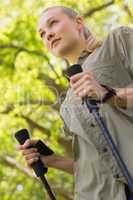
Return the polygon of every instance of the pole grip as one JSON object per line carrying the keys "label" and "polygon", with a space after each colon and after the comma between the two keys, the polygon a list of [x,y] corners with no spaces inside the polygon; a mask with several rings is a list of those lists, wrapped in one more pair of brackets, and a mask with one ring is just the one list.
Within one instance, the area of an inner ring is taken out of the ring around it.
{"label": "pole grip", "polygon": [[[37,177],[43,176],[46,172],[47,173],[48,168],[47,170],[46,166],[45,168],[41,160],[40,159],[36,162],[35,162],[31,165]],[[19,130],[19,131],[15,133],[15,137],[17,140],[21,145],[25,143],[24,142],[28,139],[30,139],[30,137],[27,129],[23,129]],[[28,148],[34,147],[32,146]]]}

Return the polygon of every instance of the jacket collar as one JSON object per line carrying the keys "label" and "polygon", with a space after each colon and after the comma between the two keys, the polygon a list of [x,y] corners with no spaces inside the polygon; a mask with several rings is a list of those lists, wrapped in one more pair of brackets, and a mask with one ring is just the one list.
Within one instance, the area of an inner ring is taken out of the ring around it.
{"label": "jacket collar", "polygon": [[93,52],[90,52],[86,50],[85,50],[83,51],[82,51],[77,61],[78,64],[82,65],[87,57]]}

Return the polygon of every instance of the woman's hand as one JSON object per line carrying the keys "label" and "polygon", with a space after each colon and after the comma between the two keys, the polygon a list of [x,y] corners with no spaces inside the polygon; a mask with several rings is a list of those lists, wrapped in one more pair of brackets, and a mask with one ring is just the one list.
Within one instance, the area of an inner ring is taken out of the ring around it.
{"label": "woman's hand", "polygon": [[75,75],[73,75],[70,79],[70,85],[74,91],[75,94],[81,98],[86,97],[84,96],[89,96],[96,100],[102,100],[102,99],[107,92],[107,90],[100,85],[92,76],[90,73],[86,72],[82,72],[80,73],[79,73]]}
{"label": "woman's hand", "polygon": [[66,158],[62,156],[60,156],[54,153],[53,154],[48,156],[40,155],[37,150],[37,149],[33,147],[31,148],[28,147],[33,146],[39,141],[37,140],[33,140],[29,139],[22,145],[18,145],[20,144],[15,145],[15,149],[22,152],[23,155],[26,161],[28,166],[31,167],[32,163],[36,162],[39,158],[40,158],[43,163],[46,167],[50,167],[64,171],[69,173],[72,174],[74,173],[74,161],[68,158]]}
{"label": "woman's hand", "polygon": [[38,142],[38,140],[34,140],[28,139],[28,141],[27,139],[23,145],[17,144],[16,146],[15,144],[15,149],[22,152],[22,154],[24,157],[28,166],[31,167],[31,166],[34,162],[38,161],[38,160],[40,156],[39,152],[36,150],[38,149],[33,147],[31,148],[28,147],[33,146]]}
{"label": "woman's hand", "polygon": [[[28,166],[31,167],[31,166],[34,162],[38,161],[39,157],[40,158],[44,165],[47,167],[51,166],[52,163],[55,159],[55,154],[45,156],[40,154],[37,150],[38,149],[34,147],[35,145],[38,141],[39,140],[28,139],[28,141],[27,139],[23,145],[18,144],[16,145],[15,146],[16,150],[21,151],[23,156],[24,156],[25,159]],[[33,146],[32,148],[30,147]]]}

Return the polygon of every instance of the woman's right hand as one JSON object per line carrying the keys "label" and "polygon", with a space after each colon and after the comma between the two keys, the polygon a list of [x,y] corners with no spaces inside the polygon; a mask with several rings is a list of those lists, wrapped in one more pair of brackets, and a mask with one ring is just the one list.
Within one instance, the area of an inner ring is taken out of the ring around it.
{"label": "woman's right hand", "polygon": [[16,145],[15,146],[16,150],[21,151],[26,161],[28,166],[31,167],[31,166],[34,162],[38,161],[39,157],[40,159],[40,154],[37,150],[37,148],[33,147],[30,146],[34,146],[38,141],[39,140],[28,139],[28,141],[27,139],[23,145],[18,144]]}
{"label": "woman's right hand", "polygon": [[45,156],[40,154],[37,150],[38,149],[30,146],[35,146],[35,145],[38,141],[39,140],[27,139],[23,145],[18,144],[16,145],[15,146],[16,150],[21,151],[26,161],[28,166],[31,167],[32,163],[36,162],[40,158],[42,162],[45,166],[46,167],[50,167],[64,171],[69,173],[72,174],[74,173],[74,161],[72,159],[66,158],[62,156],[60,156],[54,153],[51,155]]}

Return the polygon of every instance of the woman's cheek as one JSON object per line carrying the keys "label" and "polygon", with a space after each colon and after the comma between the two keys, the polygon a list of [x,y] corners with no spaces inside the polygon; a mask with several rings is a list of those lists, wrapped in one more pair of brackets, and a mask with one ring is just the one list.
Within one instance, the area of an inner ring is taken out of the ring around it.
{"label": "woman's cheek", "polygon": [[49,49],[50,51],[50,43],[46,43],[48,42],[44,43],[44,44],[48,51]]}
{"label": "woman's cheek", "polygon": [[44,39],[45,38],[42,39],[44,47],[47,48],[48,51],[50,48],[50,44],[51,43],[47,42],[46,38]]}

